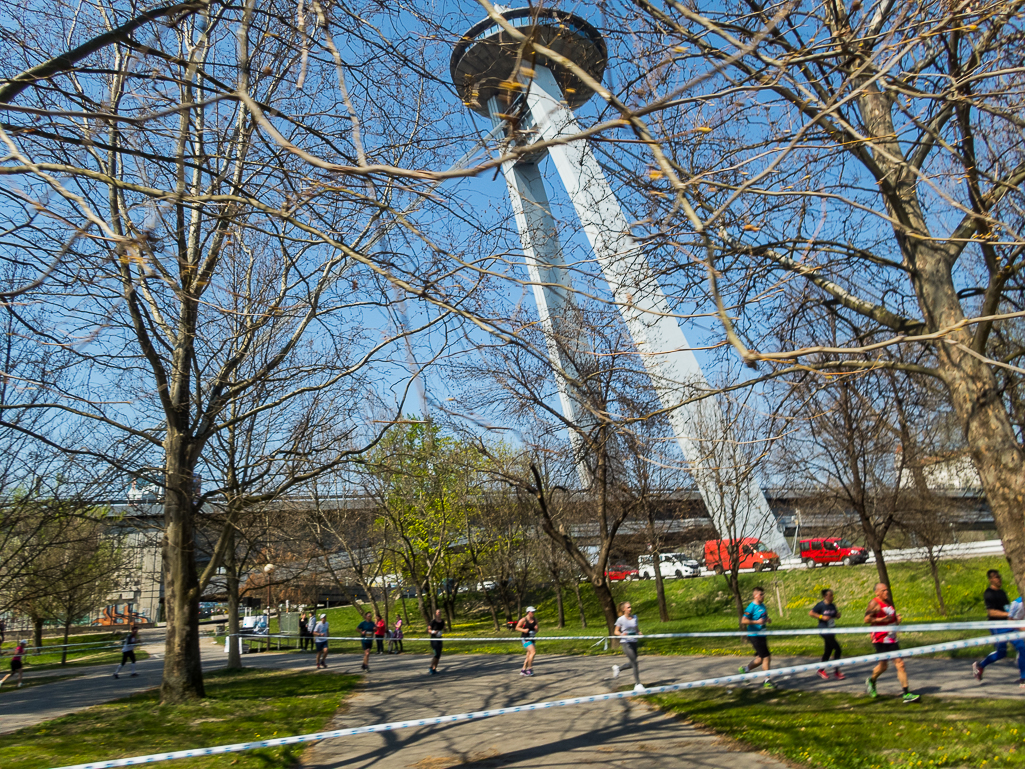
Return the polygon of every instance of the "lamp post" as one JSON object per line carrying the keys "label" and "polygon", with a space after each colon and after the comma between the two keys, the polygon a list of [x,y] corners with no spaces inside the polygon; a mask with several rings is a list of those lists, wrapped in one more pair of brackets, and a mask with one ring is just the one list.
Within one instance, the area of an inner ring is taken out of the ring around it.
{"label": "lamp post", "polygon": [[271,580],[275,567],[273,563],[268,563],[262,568],[266,576],[267,584],[267,603],[266,601],[268,624],[270,619],[271,599]]}

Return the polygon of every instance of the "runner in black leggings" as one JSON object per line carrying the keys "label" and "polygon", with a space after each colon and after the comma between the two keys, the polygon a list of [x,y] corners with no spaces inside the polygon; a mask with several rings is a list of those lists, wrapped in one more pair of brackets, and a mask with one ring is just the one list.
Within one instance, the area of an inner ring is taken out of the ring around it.
{"label": "runner in black leggings", "polygon": [[637,642],[636,637],[640,636],[638,618],[631,613],[631,605],[628,601],[620,604],[620,616],[617,620],[613,629],[614,635],[621,637],[620,646],[623,653],[627,658],[627,663],[620,665],[613,665],[613,678],[617,678],[622,670],[631,669],[635,682],[634,691],[643,691],[644,688],[640,681],[637,657]]}
{"label": "runner in black leggings", "polygon": [[[818,620],[818,628],[822,630],[834,627],[836,621],[841,615],[833,600],[834,596],[832,589],[826,588],[821,591],[822,600],[813,607],[809,614]],[[837,660],[841,659],[842,651],[840,645],[836,638],[835,634],[823,632],[822,636],[825,647],[821,662],[825,663],[832,657]],[[829,675],[825,669],[818,669],[818,675],[824,680],[829,680]],[[834,673],[836,679],[843,680],[845,676],[838,667]]]}

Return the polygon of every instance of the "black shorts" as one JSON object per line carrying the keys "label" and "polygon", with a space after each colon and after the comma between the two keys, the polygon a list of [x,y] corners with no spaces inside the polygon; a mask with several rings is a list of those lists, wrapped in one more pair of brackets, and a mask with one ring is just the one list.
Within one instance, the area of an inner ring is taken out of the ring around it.
{"label": "black shorts", "polygon": [[443,642],[439,640],[432,640],[430,644],[434,657],[440,657],[442,653]]}
{"label": "black shorts", "polygon": [[365,637],[361,639],[362,648],[364,651],[372,649],[373,643],[373,639]]}
{"label": "black shorts", "polygon": [[900,649],[900,645],[898,641],[891,643],[872,643],[876,653],[884,653],[896,651]]}
{"label": "black shorts", "polygon": [[763,636],[749,636],[748,639],[754,649],[756,657],[765,658],[772,656],[769,650],[767,638]]}
{"label": "black shorts", "polygon": [[136,661],[135,653],[133,649],[132,651],[123,651],[122,656],[121,665],[125,664],[129,661],[134,664]]}
{"label": "black shorts", "polygon": [[17,672],[22,669],[23,665],[22,661],[19,659],[12,659],[10,663],[10,669],[12,673]]}

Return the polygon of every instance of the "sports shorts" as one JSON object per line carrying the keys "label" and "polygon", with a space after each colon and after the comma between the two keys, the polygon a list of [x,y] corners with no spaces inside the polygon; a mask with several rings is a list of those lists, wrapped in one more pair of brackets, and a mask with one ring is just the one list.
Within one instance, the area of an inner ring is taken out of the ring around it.
{"label": "sports shorts", "polygon": [[523,647],[526,648],[535,644],[535,643],[534,639],[523,639],[522,642]]}
{"label": "sports shorts", "polygon": [[887,643],[874,643],[872,644],[877,654],[878,653],[885,653],[899,650],[900,646],[899,642]]}
{"label": "sports shorts", "polygon": [[761,636],[749,636],[748,640],[754,648],[755,655],[759,657],[764,658],[771,656],[769,649],[767,637]]}
{"label": "sports shorts", "polygon": [[315,646],[317,651],[327,650],[328,646],[328,642],[326,640],[322,641],[320,640],[315,641]]}

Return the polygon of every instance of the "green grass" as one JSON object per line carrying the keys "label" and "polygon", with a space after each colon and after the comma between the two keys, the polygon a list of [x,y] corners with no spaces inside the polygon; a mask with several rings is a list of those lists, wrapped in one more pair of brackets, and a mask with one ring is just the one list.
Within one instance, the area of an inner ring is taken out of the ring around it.
{"label": "green grass", "polygon": [[837,769],[917,769],[921,767],[1025,767],[1025,724],[1020,700],[949,699],[928,698],[907,706],[894,697],[882,697],[875,701],[856,696],[788,691],[765,692],[740,688],[730,692],[720,688],[651,697],[658,707],[767,752],[804,765]]}
{"label": "green grass", "polygon": [[[204,676],[207,698],[182,705],[160,705],[156,691],[143,693],[0,736],[0,765],[6,769],[39,769],[121,757],[234,743],[320,731],[360,679],[356,676],[251,670],[235,671],[222,671]],[[186,759],[175,763],[186,769],[212,769],[231,766],[237,769],[286,769],[295,765],[305,745],[262,749],[217,757]]]}
{"label": "green grass", "polygon": [[[764,585],[773,629],[814,628],[817,623],[807,615],[823,588],[830,587],[843,614],[837,625],[863,628],[863,611],[869,600],[878,575],[873,564],[739,575],[745,599],[755,585]],[[941,561],[940,570],[948,615],[940,615],[929,570],[926,563],[896,563],[889,567],[897,607],[905,622],[986,620],[981,594],[987,586],[985,571],[992,567],[1007,572],[1006,560],[999,556]],[[641,619],[642,632],[659,633],[738,629],[735,609],[723,577],[665,580],[666,595],[671,621],[659,623],[654,581],[615,583],[612,590],[617,601],[630,600]],[[553,592],[528,595],[526,601],[537,605],[540,624],[539,653],[555,652],[577,654],[596,652],[589,641],[565,641],[544,643],[543,635],[602,635],[605,624],[590,585],[580,585],[588,627],[581,629],[576,601],[571,588],[564,590],[566,627],[559,631],[555,625],[556,612]],[[750,655],[750,647],[742,640],[708,638],[647,641],[645,654]],[[514,634],[504,629],[495,631],[482,596],[461,593],[457,623],[448,635],[515,638]],[[816,636],[799,636],[791,638],[772,638],[771,647],[775,655],[820,656],[821,640]],[[353,635],[360,619],[356,606],[327,609],[332,635]],[[454,643],[446,645],[446,652],[522,654],[520,646],[510,643]],[[840,636],[846,656],[873,652],[866,633]],[[905,634],[901,638],[908,647],[965,637],[963,633]],[[426,635],[423,620],[415,614],[415,600],[407,600],[410,624],[406,626],[406,638]],[[331,642],[331,651],[358,652],[359,642]],[[426,652],[424,642],[406,642],[406,651]],[[952,656],[977,657],[976,649],[953,651]],[[1012,598],[1017,595],[1012,581],[1007,580],[1004,587]],[[779,580],[778,600],[774,580]]]}

